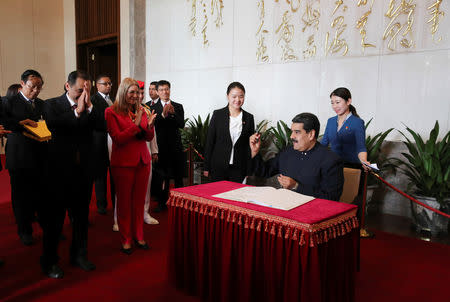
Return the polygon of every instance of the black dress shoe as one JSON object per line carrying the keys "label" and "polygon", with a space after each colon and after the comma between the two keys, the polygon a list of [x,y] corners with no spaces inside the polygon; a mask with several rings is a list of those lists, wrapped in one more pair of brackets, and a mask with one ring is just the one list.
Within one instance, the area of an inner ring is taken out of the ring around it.
{"label": "black dress shoe", "polygon": [[148,244],[147,243],[141,244],[139,244],[138,242],[137,247],[144,250],[149,250],[150,248]]}
{"label": "black dress shoe", "polygon": [[136,247],[140,249],[147,250],[151,249],[150,248],[148,244],[147,243],[141,244],[136,240],[135,241]]}
{"label": "black dress shoe", "polygon": [[98,213],[102,215],[106,215],[107,214],[107,210],[105,208],[101,207],[100,206],[97,210],[97,214]]}
{"label": "black dress shoe", "polygon": [[91,271],[96,269],[96,266],[91,262],[84,257],[79,257],[71,260],[71,264],[74,266],[77,266],[86,271]]}
{"label": "black dress shoe", "polygon": [[47,268],[42,268],[43,273],[48,277],[50,278],[59,279],[63,278],[64,274],[63,270],[57,265],[55,264]]}
{"label": "black dress shoe", "polygon": [[123,248],[123,247],[119,250],[121,250],[121,252],[125,253],[123,254],[131,255],[133,251],[132,248]]}
{"label": "black dress shoe", "polygon": [[23,245],[28,246],[29,246],[33,245],[34,241],[33,242],[33,238],[31,234],[21,234],[20,236],[19,234],[20,241],[21,241]]}

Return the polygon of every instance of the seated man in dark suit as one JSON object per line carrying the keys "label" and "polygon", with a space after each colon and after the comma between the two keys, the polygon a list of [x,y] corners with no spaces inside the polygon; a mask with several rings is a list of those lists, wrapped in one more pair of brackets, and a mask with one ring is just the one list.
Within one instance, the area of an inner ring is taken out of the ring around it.
{"label": "seated man in dark suit", "polygon": [[24,245],[33,245],[32,231],[33,233],[32,222],[45,195],[44,189],[46,185],[45,176],[47,149],[47,144],[32,139],[22,134],[25,130],[24,125],[35,127],[37,126],[37,121],[42,118],[44,111],[44,101],[38,98],[43,85],[43,81],[41,76],[36,70],[26,70],[21,77],[21,89],[17,94],[4,98],[2,106],[3,112],[4,126],[13,132],[7,135],[6,154],[6,169],[8,169],[10,176],[12,205],[17,225],[19,238]]}
{"label": "seated man in dark suit", "polygon": [[[110,77],[104,74],[97,76],[96,83],[97,92],[90,97],[95,111],[95,127],[93,133],[93,153],[94,173],[95,193],[97,201],[97,212],[100,214],[105,215],[107,206],[107,172],[109,165],[109,158],[107,142],[107,136],[106,121],[104,115],[104,110],[113,104],[110,98],[110,95],[112,84]],[[113,206],[114,208],[114,192],[111,192],[111,197]]]}
{"label": "seated man in dark suit", "polygon": [[316,141],[320,130],[320,123],[316,116],[310,113],[301,113],[293,118],[291,129],[292,131],[291,138],[293,145],[286,148],[269,161],[264,162],[258,153],[260,148],[260,133],[253,134],[250,138],[250,146],[252,154],[252,171],[258,176],[263,176],[268,177],[279,173],[278,181],[283,188],[290,189],[302,194],[319,198],[338,201],[342,193],[344,180],[343,173],[343,162],[337,155]]}
{"label": "seated man in dark suit", "polygon": [[171,178],[175,179],[175,187],[183,187],[183,174],[185,165],[182,142],[181,141],[180,129],[184,128],[184,110],[181,104],[174,102],[170,99],[170,90],[171,86],[168,81],[162,80],[158,82],[157,90],[159,97],[157,102],[151,106],[151,110],[155,110],[157,114],[155,121],[155,128],[157,137],[158,151],[158,162],[154,164],[155,169],[152,171],[159,175],[155,179],[159,180],[157,192],[160,192],[158,199],[159,206],[153,212],[160,212],[165,210],[168,197],[169,187]]}
{"label": "seated man in dark suit", "polygon": [[89,206],[92,190],[93,175],[92,170],[92,132],[94,127],[95,115],[90,98],[90,85],[89,76],[81,71],[74,71],[69,74],[65,87],[67,92],[60,96],[46,101],[45,117],[49,128],[52,133],[52,139],[49,143],[49,173],[52,189],[49,206],[47,208],[47,213],[52,224],[51,230],[52,239],[48,251],[41,259],[42,270],[50,277],[57,278],[63,278],[63,271],[59,268],[57,251],[58,243],[64,221],[66,209],[69,209],[72,214],[73,222],[72,244],[70,250],[70,256],[71,264],[79,267],[86,271],[95,270],[95,265],[87,259],[88,224]]}

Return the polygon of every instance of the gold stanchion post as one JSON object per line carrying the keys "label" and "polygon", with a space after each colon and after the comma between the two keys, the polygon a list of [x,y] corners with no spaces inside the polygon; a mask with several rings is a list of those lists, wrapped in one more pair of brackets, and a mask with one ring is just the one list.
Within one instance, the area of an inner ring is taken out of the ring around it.
{"label": "gold stanchion post", "polygon": [[374,234],[368,230],[365,226],[365,211],[366,207],[367,191],[367,185],[368,171],[364,171],[364,178],[363,197],[361,213],[361,218],[360,237],[363,238],[370,238],[374,237]]}
{"label": "gold stanchion post", "polygon": [[189,144],[188,151],[188,163],[189,161],[188,168],[188,180],[189,186],[192,186],[193,184],[193,148],[192,144]]}

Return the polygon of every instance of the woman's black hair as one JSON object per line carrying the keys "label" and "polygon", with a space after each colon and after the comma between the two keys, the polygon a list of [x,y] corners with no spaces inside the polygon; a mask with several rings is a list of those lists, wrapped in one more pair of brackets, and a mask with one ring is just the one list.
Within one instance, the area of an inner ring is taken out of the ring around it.
{"label": "woman's black hair", "polygon": [[21,85],[19,84],[13,84],[9,86],[7,90],[6,97],[11,97],[17,95],[19,92],[20,87],[21,89]]}
{"label": "woman's black hair", "polygon": [[230,84],[229,85],[227,89],[227,96],[233,88],[237,88],[243,91],[245,95],[245,89],[243,85],[239,82],[233,82]]}
{"label": "woman's black hair", "polygon": [[[347,102],[352,98],[350,91],[347,88],[343,87],[338,87],[340,88],[336,88],[330,95],[330,99],[332,96],[336,96],[339,97],[343,99]],[[350,103],[349,109],[352,114],[353,115],[357,117],[359,117],[359,115],[357,113],[356,108],[352,105]]]}

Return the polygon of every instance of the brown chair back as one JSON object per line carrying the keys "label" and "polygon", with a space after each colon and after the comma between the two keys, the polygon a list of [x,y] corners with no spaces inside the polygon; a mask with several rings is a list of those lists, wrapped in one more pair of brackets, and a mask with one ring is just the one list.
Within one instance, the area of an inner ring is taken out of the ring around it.
{"label": "brown chair back", "polygon": [[344,181],[343,192],[341,196],[339,201],[341,202],[348,203],[352,203],[358,194],[359,187],[361,176],[361,169],[344,168]]}

